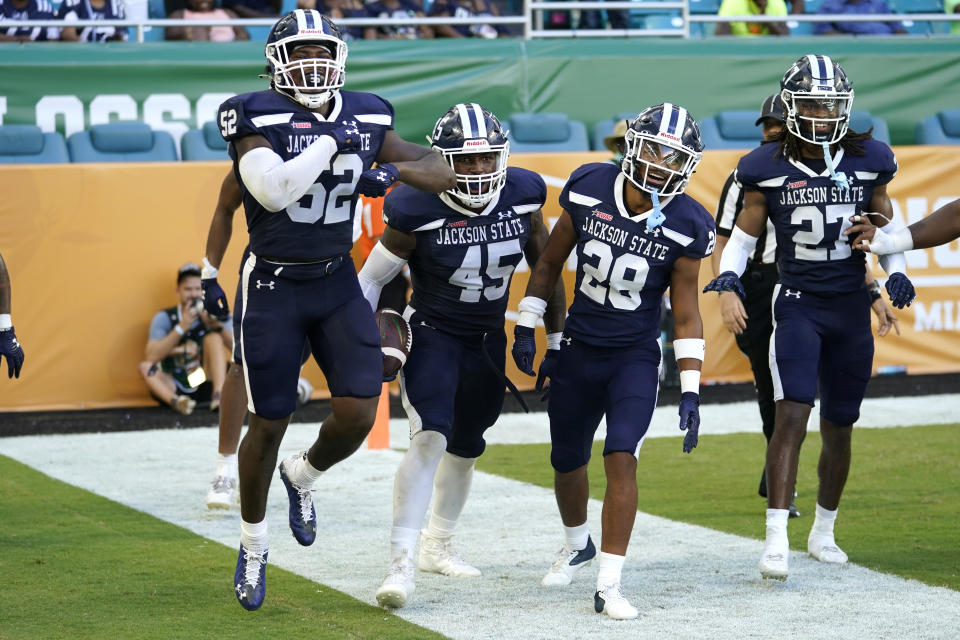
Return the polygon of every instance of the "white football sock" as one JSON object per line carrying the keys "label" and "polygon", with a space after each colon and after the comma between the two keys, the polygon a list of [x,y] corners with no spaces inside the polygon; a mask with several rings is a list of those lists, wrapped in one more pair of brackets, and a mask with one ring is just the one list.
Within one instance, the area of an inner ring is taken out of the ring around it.
{"label": "white football sock", "polygon": [[776,541],[789,546],[787,538],[787,528],[789,517],[789,509],[766,509],[766,538],[767,542]]}
{"label": "white football sock", "polygon": [[622,570],[625,560],[625,556],[618,555],[607,553],[601,551],[598,555],[598,561],[597,590],[601,590],[614,585],[620,583]]}
{"label": "white football sock", "polygon": [[217,468],[216,475],[224,477],[233,478],[237,478],[237,454],[222,454],[218,453],[217,462]]}
{"label": "white football sock", "polygon": [[317,480],[324,472],[317,469],[311,465],[306,455],[299,455],[294,463],[290,472],[290,480],[296,485],[301,488],[306,489],[312,488]]}
{"label": "white football sock", "polygon": [[419,531],[423,523],[433,488],[434,476],[446,445],[446,437],[437,431],[420,431],[411,438],[410,446],[397,468],[394,486],[393,526]]}
{"label": "white football sock", "polygon": [[427,530],[428,535],[440,538],[447,538],[453,535],[456,524],[468,497],[476,458],[464,458],[444,451],[434,476],[434,497],[432,511]]}
{"label": "white football sock", "polygon": [[568,550],[581,550],[586,547],[589,536],[589,526],[587,521],[582,524],[574,527],[564,526],[565,543]]}
{"label": "white football sock", "polygon": [[823,535],[832,537],[834,534],[834,526],[838,510],[831,511],[821,507],[818,502],[816,506],[816,511],[815,520],[811,531],[811,535]]}
{"label": "white football sock", "polygon": [[419,534],[419,528],[412,529],[402,527],[394,526],[391,531],[390,557],[391,561],[402,554],[412,561],[413,556]]}
{"label": "white football sock", "polygon": [[265,519],[257,523],[251,523],[241,520],[241,543],[247,550],[261,552],[268,550],[268,543],[267,522]]}

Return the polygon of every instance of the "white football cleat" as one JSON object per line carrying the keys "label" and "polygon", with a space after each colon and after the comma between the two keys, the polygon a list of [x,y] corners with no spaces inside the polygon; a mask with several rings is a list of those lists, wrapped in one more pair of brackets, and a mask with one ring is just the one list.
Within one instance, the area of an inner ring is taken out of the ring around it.
{"label": "white football cleat", "polygon": [[422,531],[418,559],[418,563],[420,570],[428,572],[437,573],[453,577],[477,577],[481,575],[481,571],[464,561],[453,548],[450,538],[442,539],[431,536]]}
{"label": "white football cleat", "polygon": [[585,549],[575,550],[568,550],[565,545],[558,553],[557,558],[541,581],[541,586],[565,586],[570,584],[576,572],[588,565],[596,555],[596,547],[589,536]]}
{"label": "white football cleat", "polygon": [[376,598],[379,605],[384,607],[397,608],[404,607],[415,589],[414,578],[414,567],[411,560],[405,551],[393,560],[383,581],[376,593]]}
{"label": "white football cleat", "polygon": [[629,603],[623,594],[620,583],[602,588],[595,592],[594,600],[595,612],[602,613],[613,619],[620,620],[635,619],[638,615],[638,610]]}
{"label": "white football cleat", "polygon": [[847,554],[838,547],[832,534],[815,534],[812,530],[808,540],[808,551],[812,557],[821,562],[836,564],[842,564],[847,562],[848,558]]}
{"label": "white football cleat", "polygon": [[216,476],[206,497],[206,505],[208,509],[221,509],[228,510],[232,502],[236,500],[237,483],[235,479],[227,476]]}
{"label": "white football cleat", "polygon": [[787,579],[788,573],[789,545],[785,535],[780,539],[779,537],[772,539],[768,539],[761,558],[759,562],[759,570],[763,579],[773,579],[783,581]]}

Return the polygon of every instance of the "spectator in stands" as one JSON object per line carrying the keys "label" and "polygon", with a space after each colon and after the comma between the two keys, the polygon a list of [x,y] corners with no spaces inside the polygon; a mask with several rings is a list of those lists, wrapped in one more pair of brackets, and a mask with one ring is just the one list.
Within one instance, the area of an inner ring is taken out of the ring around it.
{"label": "spectator in stands", "polygon": [[[902,34],[908,33],[900,22],[841,22],[818,22],[814,24],[814,34],[819,35],[845,34],[868,35],[879,35]],[[819,9],[820,14],[834,15],[851,14],[888,14],[892,12],[886,0],[824,0]]]}
{"label": "spectator in stands", "polygon": [[[63,0],[57,13],[57,17],[68,23],[80,20],[126,20],[126,14],[122,0]],[[108,26],[100,27],[66,27],[62,28],[61,39],[65,41],[97,42],[112,41],[126,41],[128,37],[128,28]]]}
{"label": "spectator in stands", "polygon": [[[960,13],[960,0],[944,0],[945,13]],[[960,35],[960,22],[952,22],[950,28],[950,33],[956,35]]]}
{"label": "spectator in stands", "polygon": [[0,364],[6,357],[8,370],[8,378],[19,377],[24,358],[24,352],[16,337],[11,316],[11,289],[9,275],[2,255],[0,255]]}
{"label": "spectator in stands", "polygon": [[211,410],[219,409],[221,392],[226,372],[226,350],[233,349],[233,336],[229,319],[222,323],[202,309],[201,266],[189,262],[178,269],[177,290],[180,304],[158,311],[151,323],[145,361],[140,364],[139,370],[152,395],[161,402],[169,405],[181,414],[192,414],[197,402],[209,400]]}
{"label": "spectator in stands", "polygon": [[[368,16],[378,18],[390,18],[401,19],[413,17],[425,17],[423,7],[419,0],[375,0],[365,5]],[[428,26],[420,26],[406,25],[404,26],[393,26],[365,27],[364,32],[364,39],[403,39],[434,38],[433,30]]]}
{"label": "spectator in stands", "polygon": [[22,20],[51,20],[56,18],[52,4],[47,0],[0,0],[0,23],[5,23],[0,29],[0,42],[53,41],[60,39],[60,29],[56,27],[16,27],[9,23]]}
{"label": "spectator in stands", "polygon": [[[604,29],[606,25],[603,18],[603,12],[599,10],[581,10],[578,29]],[[612,29],[625,29],[629,28],[629,10],[620,10],[606,9],[608,23]]]}
{"label": "spectator in stands", "polygon": [[[166,27],[165,32],[165,40],[174,40],[205,41],[225,42],[237,40],[249,40],[249,34],[243,26],[222,26],[196,26]],[[232,9],[216,8],[214,0],[189,0],[189,9],[174,10],[168,17],[172,19],[199,20],[225,20],[238,18],[238,14]]]}
{"label": "spectator in stands", "polygon": [[[468,18],[490,16],[499,16],[499,9],[489,0],[435,0],[429,14],[434,17],[463,17]],[[434,28],[436,37],[481,37],[491,39],[508,34],[508,30],[501,25],[474,24],[472,25],[440,25]]]}
{"label": "spectator in stands", "polygon": [[[788,12],[784,0],[723,0],[718,12],[718,16],[734,16],[757,15],[786,16]],[[734,22],[717,22],[716,35],[756,36],[761,35],[789,35],[789,30],[784,22],[766,22],[756,23]]]}
{"label": "spectator in stands", "polygon": [[239,17],[248,18],[275,17],[279,16],[282,8],[282,0],[222,0],[221,4],[223,8],[234,11]]}
{"label": "spectator in stands", "polygon": [[609,161],[619,167],[625,152],[625,137],[628,124],[626,120],[618,120],[612,133],[604,138],[604,146],[615,156]]}
{"label": "spectator in stands", "polygon": [[[307,10],[316,10],[336,21],[345,18],[364,18],[370,17],[362,0],[315,0],[298,0],[297,8]],[[364,38],[364,29],[360,27],[352,27],[340,26],[341,34],[348,40],[360,40]]]}

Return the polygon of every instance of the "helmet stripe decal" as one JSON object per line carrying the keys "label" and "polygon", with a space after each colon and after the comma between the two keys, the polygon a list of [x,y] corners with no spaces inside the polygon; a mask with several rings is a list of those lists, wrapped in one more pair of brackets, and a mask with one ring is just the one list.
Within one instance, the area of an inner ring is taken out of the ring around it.
{"label": "helmet stripe decal", "polygon": [[478,137],[485,138],[487,137],[487,129],[480,105],[473,102],[470,106],[473,113],[476,119],[477,127],[477,133]]}
{"label": "helmet stripe decal", "polygon": [[306,28],[311,30],[315,28],[314,11],[308,10],[309,11],[304,11],[304,13],[306,24]]}
{"label": "helmet stripe decal", "polygon": [[671,103],[664,103],[659,129],[659,132],[664,133],[670,133],[670,121],[672,117],[674,108]]}
{"label": "helmet stripe decal", "polygon": [[475,137],[474,130],[465,104],[457,104],[456,106],[459,116],[463,133],[464,139]]}
{"label": "helmet stripe decal", "polygon": [[687,112],[685,108],[677,106],[676,109],[678,114],[674,128],[674,135],[681,138],[686,125],[687,117]]}
{"label": "helmet stripe decal", "polygon": [[306,11],[297,9],[294,13],[295,13],[298,25],[298,31],[306,30],[306,16],[305,18]]}
{"label": "helmet stripe decal", "polygon": [[824,79],[832,82],[834,79],[833,67],[833,63],[831,59],[827,56],[820,56],[821,62],[823,66],[822,70]]}

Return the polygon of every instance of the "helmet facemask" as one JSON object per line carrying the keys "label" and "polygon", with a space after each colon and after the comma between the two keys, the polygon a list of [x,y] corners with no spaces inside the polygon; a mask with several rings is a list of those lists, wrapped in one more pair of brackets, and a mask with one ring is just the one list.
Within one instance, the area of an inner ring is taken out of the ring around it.
{"label": "helmet facemask", "polygon": [[[337,90],[344,85],[347,44],[331,35],[293,35],[266,46],[266,56],[272,71],[272,78],[275,89],[288,95],[301,105],[310,109],[316,109],[327,103]],[[291,60],[291,55],[297,47],[308,45],[324,47],[330,54],[332,58],[304,58]]]}
{"label": "helmet facemask", "polygon": [[628,128],[625,138],[626,151],[621,164],[621,172],[639,189],[649,193],[656,191],[659,196],[672,196],[683,192],[691,176],[702,158],[702,154],[691,150],[661,135],[654,136]]}
{"label": "helmet facemask", "polygon": [[823,94],[795,92],[785,89],[780,93],[786,112],[786,127],[791,134],[806,142],[818,145],[824,143],[832,144],[840,141],[847,134],[853,99],[853,91]]}
{"label": "helmet facemask", "polygon": [[[503,187],[506,179],[507,164],[509,153],[509,142],[504,140],[503,144],[492,145],[484,138],[465,139],[463,149],[444,149],[437,147],[433,147],[441,152],[456,174],[457,180],[455,187],[445,191],[469,208],[480,208],[486,206]],[[485,154],[495,154],[494,168],[493,172],[478,174],[470,174],[458,172],[454,162],[455,158],[466,155]]]}

